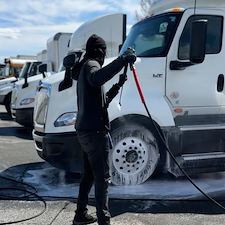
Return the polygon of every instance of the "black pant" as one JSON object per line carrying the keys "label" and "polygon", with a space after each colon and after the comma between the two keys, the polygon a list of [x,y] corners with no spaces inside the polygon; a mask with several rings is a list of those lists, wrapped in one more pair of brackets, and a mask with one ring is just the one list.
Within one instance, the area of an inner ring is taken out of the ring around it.
{"label": "black pant", "polygon": [[95,197],[97,213],[98,221],[98,225],[105,225],[109,224],[110,219],[110,215],[108,207],[108,182],[110,177],[109,172],[109,158],[108,160],[109,152],[109,140],[108,133],[104,131],[88,132],[82,132],[77,131],[78,139],[80,143],[83,150],[84,167],[84,171],[82,176],[79,190],[79,194],[77,206],[77,213],[87,212],[88,195],[94,182],[95,185]]}

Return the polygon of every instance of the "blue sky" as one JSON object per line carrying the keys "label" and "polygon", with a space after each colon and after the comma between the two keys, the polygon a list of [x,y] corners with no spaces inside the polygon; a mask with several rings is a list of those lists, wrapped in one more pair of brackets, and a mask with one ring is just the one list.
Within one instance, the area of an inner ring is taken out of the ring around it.
{"label": "blue sky", "polygon": [[81,25],[88,20],[98,16],[113,13],[122,13],[127,14],[127,20],[128,30],[136,22],[135,11],[140,12],[140,5],[139,0],[62,0],[24,0],[20,1],[16,0],[0,0],[0,63],[2,63],[5,58],[12,56],[23,55],[35,55],[46,48],[47,39],[59,32],[65,32],[72,33]]}

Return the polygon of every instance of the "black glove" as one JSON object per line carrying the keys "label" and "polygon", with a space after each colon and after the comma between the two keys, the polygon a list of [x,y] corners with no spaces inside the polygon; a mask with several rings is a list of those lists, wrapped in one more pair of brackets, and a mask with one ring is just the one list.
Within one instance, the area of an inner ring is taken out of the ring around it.
{"label": "black glove", "polygon": [[122,87],[125,82],[127,79],[127,75],[124,73],[120,75],[118,84],[120,88],[121,87]]}
{"label": "black glove", "polygon": [[133,49],[129,47],[127,49],[121,56],[126,63],[130,63],[132,64],[136,61],[136,57],[137,57],[134,49]]}

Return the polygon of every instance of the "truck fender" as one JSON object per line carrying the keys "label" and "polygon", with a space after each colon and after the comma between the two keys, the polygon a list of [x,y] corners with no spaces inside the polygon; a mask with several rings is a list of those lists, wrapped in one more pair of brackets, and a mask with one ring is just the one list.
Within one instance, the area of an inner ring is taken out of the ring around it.
{"label": "truck fender", "polygon": [[[160,90],[148,90],[144,92],[144,94],[145,98],[148,109],[152,118],[159,126],[160,127],[170,127],[175,125],[173,116],[169,106],[163,95],[160,92]],[[129,91],[123,93],[122,98],[118,97],[111,102],[109,108],[109,117],[110,121],[112,121],[125,115],[133,114],[140,115],[147,117],[148,117],[148,115],[143,103],[142,103],[140,98],[138,94],[134,94],[135,90],[133,90],[132,93]],[[120,104],[121,101],[121,106]]]}

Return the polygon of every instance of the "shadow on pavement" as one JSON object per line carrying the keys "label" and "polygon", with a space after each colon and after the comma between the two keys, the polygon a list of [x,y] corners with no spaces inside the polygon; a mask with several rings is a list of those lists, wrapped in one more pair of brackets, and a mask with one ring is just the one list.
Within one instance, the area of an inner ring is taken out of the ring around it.
{"label": "shadow on pavement", "polygon": [[0,136],[14,136],[20,138],[29,140],[33,140],[32,135],[32,128],[24,127],[0,127]]}
{"label": "shadow on pavement", "polygon": [[[180,201],[163,201],[163,199],[159,201],[155,201],[147,200],[148,201],[140,200],[110,200],[110,210],[112,217],[114,217],[128,212],[131,213],[151,213],[155,214],[160,213],[160,214],[177,213],[183,213],[206,214],[225,214],[225,211],[210,201],[191,200],[191,201],[186,200]],[[220,201],[219,203],[224,206],[225,206],[225,201]]]}
{"label": "shadow on pavement", "polygon": [[6,112],[0,112],[0,119],[3,120],[9,121],[13,121],[13,118]]}

